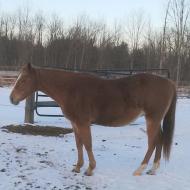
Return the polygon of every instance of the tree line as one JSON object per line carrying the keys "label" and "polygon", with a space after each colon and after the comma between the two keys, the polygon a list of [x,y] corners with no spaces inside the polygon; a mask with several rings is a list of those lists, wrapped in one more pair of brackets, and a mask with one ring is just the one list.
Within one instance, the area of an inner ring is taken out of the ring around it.
{"label": "tree line", "polygon": [[35,65],[40,66],[59,67],[68,69],[79,70],[110,69],[139,69],[162,68],[169,68],[172,78],[177,81],[190,81],[190,20],[189,16],[190,10],[185,0],[169,0],[165,11],[165,15],[161,29],[157,31],[146,20],[142,13],[138,13],[130,16],[127,23],[118,24],[116,23],[111,27],[100,21],[95,21],[84,15],[78,18],[70,26],[66,25],[62,19],[55,15],[51,17],[46,17],[40,12],[33,15],[28,8],[21,9],[13,14],[0,14],[0,68],[18,68],[24,63],[31,62]]}

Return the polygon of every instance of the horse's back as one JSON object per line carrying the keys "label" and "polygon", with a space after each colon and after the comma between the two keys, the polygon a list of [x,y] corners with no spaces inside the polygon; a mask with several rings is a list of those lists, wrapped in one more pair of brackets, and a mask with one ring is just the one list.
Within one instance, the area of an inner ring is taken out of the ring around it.
{"label": "horse's back", "polygon": [[141,73],[143,74],[137,74],[133,76],[119,79],[121,81],[118,81],[118,85],[123,86],[123,88],[132,93],[138,93],[138,95],[145,96],[150,96],[151,94],[155,96],[156,96],[162,93],[171,93],[169,92],[175,90],[175,86],[174,82],[166,78],[161,77],[156,75],[145,73]]}

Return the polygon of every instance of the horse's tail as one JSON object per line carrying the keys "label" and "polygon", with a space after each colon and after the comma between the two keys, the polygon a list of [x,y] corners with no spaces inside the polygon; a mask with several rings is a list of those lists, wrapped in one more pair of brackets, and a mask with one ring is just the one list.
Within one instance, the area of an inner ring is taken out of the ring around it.
{"label": "horse's tail", "polygon": [[174,93],[173,98],[167,113],[166,114],[163,121],[163,131],[162,135],[163,143],[163,155],[166,160],[169,160],[171,149],[173,138],[175,123],[175,117],[176,105],[177,97],[176,90],[174,87]]}

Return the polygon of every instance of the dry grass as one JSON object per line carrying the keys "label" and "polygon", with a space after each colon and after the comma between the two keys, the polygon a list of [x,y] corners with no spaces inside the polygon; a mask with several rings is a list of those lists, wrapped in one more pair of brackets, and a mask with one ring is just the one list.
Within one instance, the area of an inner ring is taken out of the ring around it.
{"label": "dry grass", "polygon": [[8,132],[19,133],[25,135],[32,135],[37,136],[35,135],[48,136],[56,136],[54,137],[62,136],[68,133],[72,133],[73,131],[72,129],[68,128],[64,128],[52,126],[43,126],[35,125],[26,124],[22,125],[12,125],[4,126],[2,127],[3,131]]}

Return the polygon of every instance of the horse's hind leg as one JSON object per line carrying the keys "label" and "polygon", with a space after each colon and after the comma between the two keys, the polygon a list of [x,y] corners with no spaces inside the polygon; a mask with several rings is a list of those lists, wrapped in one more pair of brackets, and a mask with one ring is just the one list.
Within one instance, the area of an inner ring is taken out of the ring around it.
{"label": "horse's hind leg", "polygon": [[77,163],[73,169],[72,171],[75,172],[79,173],[80,172],[80,168],[82,167],[84,163],[83,154],[83,144],[81,139],[79,133],[77,126],[73,123],[72,122],[73,129],[74,131],[76,144],[78,153],[78,158]]}
{"label": "horse's hind leg", "polygon": [[160,163],[162,148],[162,136],[161,125],[160,127],[160,131],[157,138],[156,149],[154,161],[152,168],[148,171],[147,170],[147,174],[151,175],[155,175],[156,174],[156,170],[160,167]]}
{"label": "horse's hind leg", "polygon": [[148,149],[144,158],[144,159],[141,164],[139,168],[137,168],[133,174],[133,175],[137,176],[141,175],[146,168],[149,161],[156,146],[156,138],[159,130],[160,124],[159,122],[155,122],[154,120],[147,118],[146,117],[147,127],[148,143]]}

